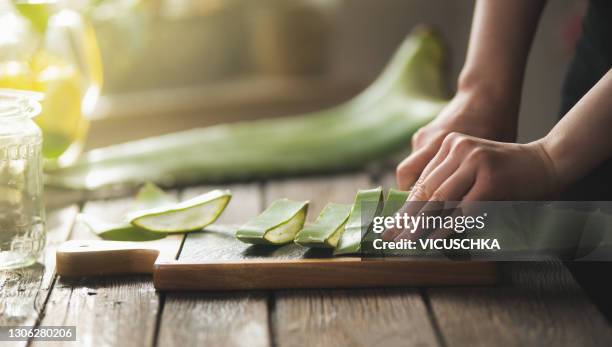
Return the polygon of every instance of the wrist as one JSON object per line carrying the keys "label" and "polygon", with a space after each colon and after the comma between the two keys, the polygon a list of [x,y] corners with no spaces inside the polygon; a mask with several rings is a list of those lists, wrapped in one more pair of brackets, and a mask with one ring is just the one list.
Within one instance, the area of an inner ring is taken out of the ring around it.
{"label": "wrist", "polygon": [[502,78],[499,73],[492,75],[487,73],[481,69],[464,68],[461,72],[457,84],[457,93],[462,94],[469,95],[476,99],[482,100],[495,105],[500,105],[500,107],[510,107],[518,112],[518,107],[520,103],[520,95],[521,91],[520,84],[516,81]]}
{"label": "wrist", "polygon": [[568,174],[568,171],[563,169],[561,166],[561,161],[557,150],[559,144],[548,136],[545,137],[525,145],[533,148],[543,162],[547,172],[548,180],[550,183],[551,196],[556,196],[562,192],[572,181]]}
{"label": "wrist", "polygon": [[472,128],[481,130],[469,134],[474,136],[481,137],[493,140],[507,142],[514,142],[516,139],[518,120],[518,102],[512,98],[508,98],[488,92],[486,89],[476,88],[465,88],[458,91],[455,98],[459,106],[455,114],[458,116],[455,122],[467,124]]}

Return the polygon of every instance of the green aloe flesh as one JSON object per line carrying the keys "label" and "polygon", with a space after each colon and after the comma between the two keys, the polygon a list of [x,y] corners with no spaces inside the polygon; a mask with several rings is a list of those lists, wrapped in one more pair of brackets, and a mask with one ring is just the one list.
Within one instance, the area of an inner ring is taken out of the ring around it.
{"label": "green aloe flesh", "polygon": [[139,183],[149,181],[166,184],[208,181],[220,181],[313,172],[322,172],[361,167],[407,146],[413,133],[434,118],[445,105],[444,92],[444,80],[442,72],[444,53],[440,39],[429,30],[423,28],[413,31],[401,45],[380,76],[364,91],[345,103],[333,108],[297,116],[212,126],[125,143],[91,151],[70,166],[47,171],[47,184],[78,189],[95,189],[105,185]]}
{"label": "green aloe flesh", "polygon": [[209,192],[179,203],[174,205],[167,206],[131,213],[128,218],[132,225],[151,231],[163,233],[186,232],[200,230],[212,223],[219,217],[231,199],[231,194],[229,190],[214,190]]}
{"label": "green aloe flesh", "polygon": [[352,206],[345,204],[329,203],[324,208],[314,223],[305,226],[298,234],[295,239],[295,243],[307,247],[335,248],[349,216]]}
{"label": "green aloe flesh", "polygon": [[150,241],[164,238],[166,235],[162,233],[153,232],[136,227],[127,222],[121,223],[108,223],[104,222],[98,218],[87,214],[80,214],[78,221],[90,231],[99,237],[105,240],[120,241]]}
{"label": "green aloe flesh", "polygon": [[236,233],[236,238],[245,243],[273,245],[281,245],[289,243],[293,241],[297,232],[301,230],[304,225],[308,208],[308,201],[296,201],[285,199],[281,199],[275,201],[261,214],[241,227]]}
{"label": "green aloe flesh", "polygon": [[369,230],[374,218],[382,212],[383,204],[383,196],[382,187],[368,190],[360,190],[357,194],[347,222],[333,255],[349,254],[358,253],[361,248],[362,232]]}
{"label": "green aloe flesh", "polygon": [[177,203],[177,199],[173,196],[164,192],[161,188],[150,182],[146,182],[137,193],[136,196],[133,210],[136,211],[140,210],[144,210],[162,207],[172,205]]}
{"label": "green aloe flesh", "polygon": [[382,216],[386,216],[385,217],[394,215],[399,209],[403,207],[407,200],[409,195],[409,191],[402,191],[394,189],[390,189],[385,200],[384,206],[382,212]]}
{"label": "green aloe flesh", "polygon": [[[90,231],[101,238],[106,240],[123,241],[149,241],[164,238],[165,234],[153,232],[134,226],[128,222],[114,223],[105,222],[94,216],[82,212],[79,216],[78,221]],[[132,207],[132,211],[155,208],[171,205],[176,203],[176,199],[171,195],[166,193],[158,187],[151,183],[147,183],[141,187],[136,195],[134,203]]]}

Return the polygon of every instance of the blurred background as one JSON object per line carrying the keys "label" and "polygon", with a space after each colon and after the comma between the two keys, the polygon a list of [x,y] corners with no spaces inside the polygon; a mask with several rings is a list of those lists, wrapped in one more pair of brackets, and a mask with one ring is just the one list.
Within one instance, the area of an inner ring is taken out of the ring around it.
{"label": "blurred background", "polygon": [[[95,109],[88,114],[91,124],[86,149],[193,127],[253,118],[283,116],[321,108],[346,100],[369,84],[381,70],[399,44],[416,24],[431,24],[440,31],[449,48],[448,83],[450,96],[465,55],[474,1],[420,0],[152,0],[92,0],[75,2],[91,23],[101,55],[103,87]],[[574,42],[579,32],[579,22],[585,7],[585,1],[556,0],[549,2],[540,26],[529,63],[520,120],[520,141],[528,141],[544,135],[557,119],[560,87]]]}

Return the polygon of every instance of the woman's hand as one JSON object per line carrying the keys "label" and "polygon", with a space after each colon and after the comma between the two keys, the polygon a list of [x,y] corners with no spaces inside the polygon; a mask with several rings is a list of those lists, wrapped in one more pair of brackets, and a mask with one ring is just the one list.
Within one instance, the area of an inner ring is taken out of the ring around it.
{"label": "woman's hand", "polygon": [[558,178],[551,160],[540,141],[527,144],[506,143],[482,139],[458,133],[450,133],[443,140],[438,151],[422,172],[409,197],[409,201],[482,201],[543,199],[553,197],[559,193]]}
{"label": "woman's hand", "polygon": [[[546,199],[559,194],[559,181],[552,162],[542,141],[522,144],[492,141],[457,133],[450,133],[443,140],[439,150],[425,168],[413,188],[401,212],[411,216],[421,215],[438,215],[450,207],[444,202],[453,201],[463,202],[513,200],[519,201],[526,200]],[[424,231],[416,227],[405,229],[392,228],[385,231],[382,236],[384,240],[405,239],[415,239],[426,237],[435,239],[448,237],[451,233],[444,229]],[[468,205],[453,211],[453,215],[465,212],[464,208],[474,208]]]}
{"label": "woman's hand", "polygon": [[[487,91],[479,92],[471,91],[467,92],[458,92],[448,105],[436,119],[416,132],[412,139],[412,154],[399,164],[397,168],[397,177],[398,187],[403,190],[408,190],[416,181],[423,170],[433,157],[439,152],[441,144],[448,134],[455,132],[492,140],[510,142],[515,140],[516,134],[518,101],[510,101],[512,98],[506,96],[498,98],[494,97]],[[503,103],[496,100],[508,100]]]}

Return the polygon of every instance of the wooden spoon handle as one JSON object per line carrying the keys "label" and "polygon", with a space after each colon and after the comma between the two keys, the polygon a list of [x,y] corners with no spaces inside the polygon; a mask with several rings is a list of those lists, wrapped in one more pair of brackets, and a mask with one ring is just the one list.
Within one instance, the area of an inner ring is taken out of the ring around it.
{"label": "wooden spoon handle", "polygon": [[107,241],[91,240],[72,240],[64,243],[59,247],[56,253],[56,266],[58,274],[64,276],[84,276],[118,274],[131,274],[152,273],[154,264],[160,252],[160,250],[154,245],[148,245],[142,242],[137,243],[133,242]]}

